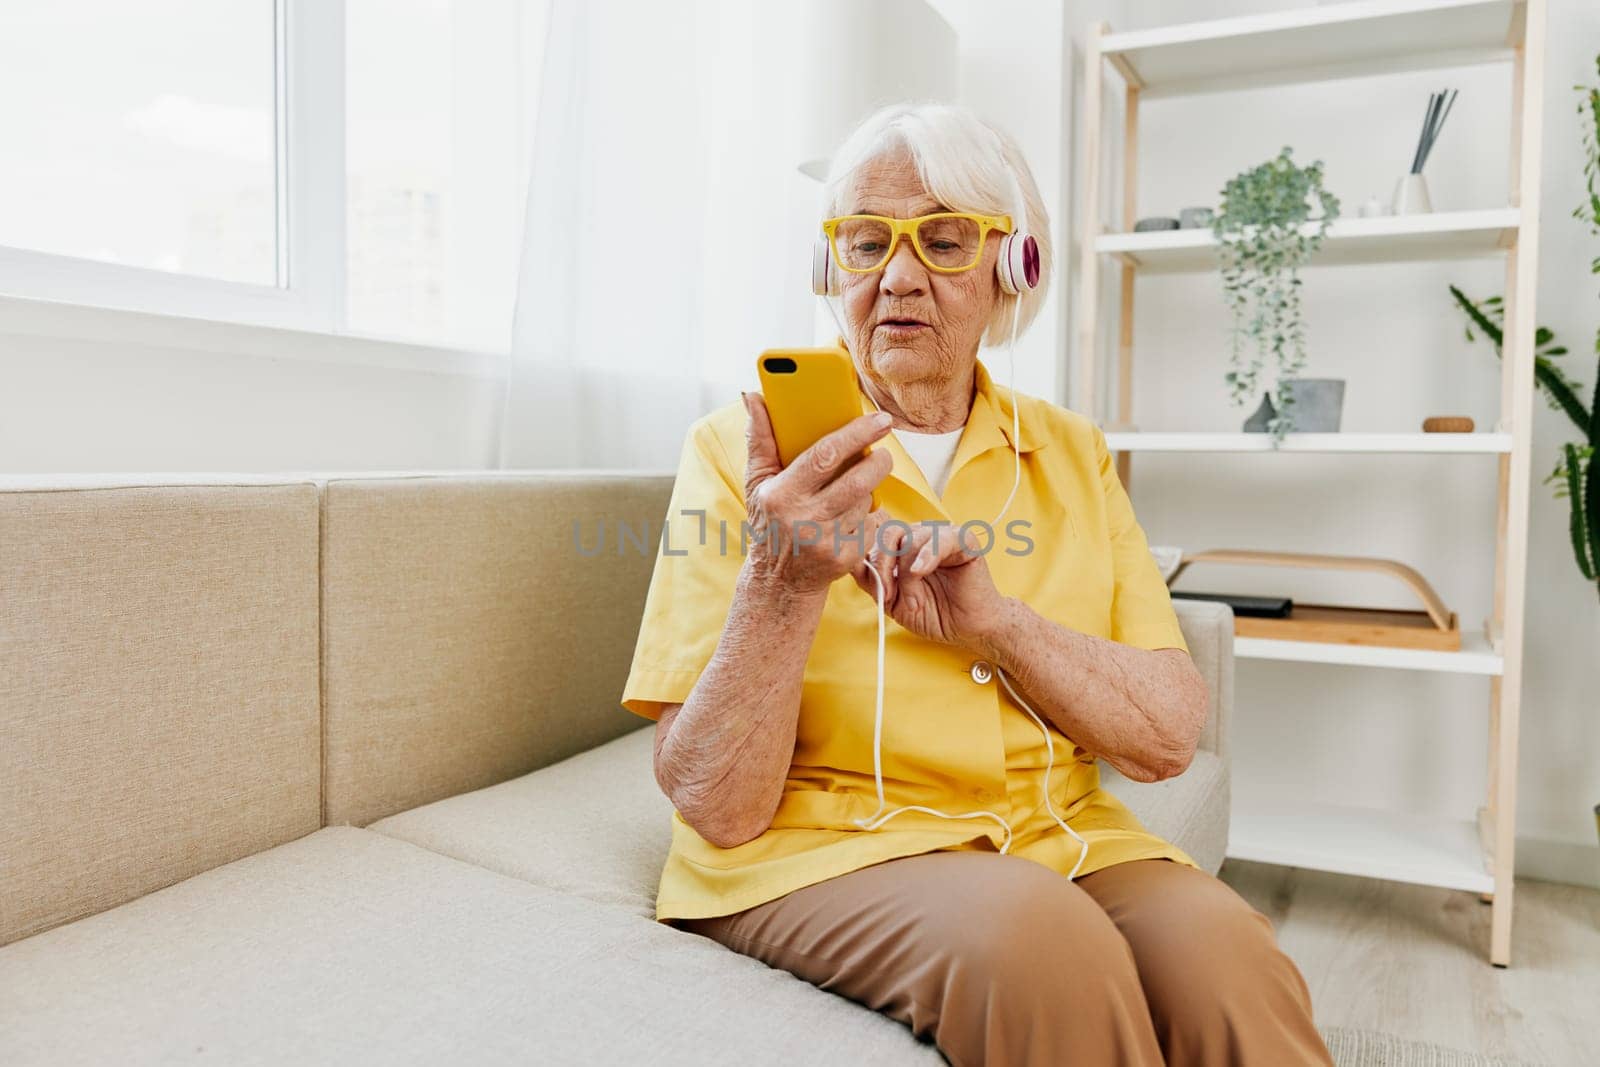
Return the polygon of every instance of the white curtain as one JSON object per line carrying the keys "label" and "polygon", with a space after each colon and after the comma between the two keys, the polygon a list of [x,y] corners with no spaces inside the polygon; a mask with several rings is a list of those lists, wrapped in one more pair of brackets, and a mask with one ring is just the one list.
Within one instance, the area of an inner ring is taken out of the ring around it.
{"label": "white curtain", "polygon": [[826,73],[796,70],[799,3],[751,3],[746,0],[549,0],[549,15],[501,439],[500,467],[673,469],[689,422],[755,384],[754,359],[763,347],[816,343],[827,315],[809,289],[810,240],[817,223],[818,184],[797,171],[797,110]]}

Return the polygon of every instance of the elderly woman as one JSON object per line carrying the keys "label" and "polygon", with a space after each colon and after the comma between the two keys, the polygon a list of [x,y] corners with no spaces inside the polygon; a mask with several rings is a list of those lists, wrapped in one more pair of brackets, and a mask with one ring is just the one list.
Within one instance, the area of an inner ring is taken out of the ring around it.
{"label": "elderly woman", "polygon": [[[1181,774],[1209,714],[1207,688],[1189,655],[1167,592],[1098,428],[1081,415],[998,386],[976,354],[1037,314],[1051,266],[1047,213],[1015,143],[961,107],[890,106],[867,119],[837,154],[824,192],[847,337],[864,413],[783,467],[762,398],[752,394],[699,420],[688,433],[623,705],[655,721],[655,776],[676,810],[655,916],[899,1019],[957,1064],[1330,1064],[1301,974],[1276,944],[1269,921],[1175,846],[1153,835],[1098,782],[1097,756],[1139,782]],[[1024,223],[1039,243],[1040,285],[1011,294],[998,281],[999,238],[978,231]],[[903,237],[858,215],[910,219],[965,212],[976,242],[944,241],[934,223]],[[1005,512],[1007,525],[963,540],[954,528]],[[876,707],[879,624],[886,623],[881,732]],[[1027,219],[1009,218],[1019,186]]]}

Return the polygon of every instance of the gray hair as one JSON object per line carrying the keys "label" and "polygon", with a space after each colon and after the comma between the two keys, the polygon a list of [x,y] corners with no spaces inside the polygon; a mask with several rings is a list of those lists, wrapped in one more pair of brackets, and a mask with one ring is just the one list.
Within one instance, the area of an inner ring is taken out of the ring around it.
{"label": "gray hair", "polygon": [[843,202],[856,171],[864,164],[900,146],[909,151],[925,189],[951,210],[1016,216],[1011,173],[1015,174],[1025,206],[1023,228],[1036,239],[1040,258],[1040,281],[1035,290],[1015,296],[1000,290],[981,342],[995,348],[1008,342],[1017,300],[1022,302],[1016,329],[1019,339],[1041,309],[1054,269],[1049,217],[1032,173],[1014,139],[964,106],[932,102],[907,102],[884,106],[862,120],[833,155],[820,197],[824,219],[846,213],[851,209]]}

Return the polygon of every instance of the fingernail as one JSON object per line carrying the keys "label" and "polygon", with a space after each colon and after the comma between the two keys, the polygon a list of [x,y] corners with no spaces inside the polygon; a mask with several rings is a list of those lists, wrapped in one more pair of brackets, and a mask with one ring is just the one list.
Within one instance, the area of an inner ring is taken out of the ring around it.
{"label": "fingernail", "polygon": [[878,428],[888,427],[891,423],[892,419],[888,413],[882,411],[874,412],[873,419],[873,425]]}

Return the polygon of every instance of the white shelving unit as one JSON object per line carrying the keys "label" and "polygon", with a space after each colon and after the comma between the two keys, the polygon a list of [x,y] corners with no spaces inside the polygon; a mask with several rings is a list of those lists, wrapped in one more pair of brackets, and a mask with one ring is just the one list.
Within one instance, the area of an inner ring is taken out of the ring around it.
{"label": "white shelving unit", "polygon": [[[1463,634],[1462,650],[1450,652],[1245,637],[1236,638],[1237,657],[1474,675],[1488,678],[1489,767],[1486,804],[1471,818],[1437,820],[1400,812],[1308,803],[1236,789],[1228,855],[1232,857],[1479,892],[1494,905],[1488,957],[1498,967],[1510,963],[1517,752],[1523,643],[1537,276],[1545,0],[1363,0],[1348,3],[1116,34],[1103,22],[1090,27],[1086,48],[1084,225],[1076,386],[1079,409],[1103,427],[1125,484],[1135,452],[1240,452],[1492,455],[1498,470],[1493,613],[1480,633]],[[1266,434],[1162,432],[1139,429],[1132,420],[1133,309],[1138,275],[1219,269],[1216,241],[1208,229],[1134,233],[1139,104],[1146,99],[1480,63],[1509,63],[1511,77],[1510,204],[1481,210],[1336,220],[1310,266],[1500,257],[1505,260],[1505,321],[1499,421],[1487,432],[1291,433],[1275,451]],[[1100,219],[1101,95],[1108,67],[1124,82],[1122,223],[1118,233]],[[1117,378],[1117,417],[1105,420],[1097,404],[1099,269],[1108,260],[1121,266],[1120,335],[1112,360]]]}
{"label": "white shelving unit", "polygon": [[[1317,260],[1323,265],[1353,265],[1479,257],[1505,250],[1514,242],[1520,216],[1516,208],[1497,209],[1369,218],[1342,218],[1330,224]],[[1168,231],[1104,234],[1096,240],[1099,253],[1116,255],[1126,264],[1147,273],[1171,273],[1215,270],[1217,241],[1207,228]],[[1308,236],[1316,231],[1315,223],[1302,228]]]}
{"label": "white shelving unit", "polygon": [[1492,676],[1504,676],[1504,656],[1494,650],[1486,636],[1464,635],[1460,652],[1286,640],[1252,637],[1236,637],[1235,656],[1244,658],[1366,666]]}
{"label": "white shelving unit", "polygon": [[1099,51],[1145,98],[1270,86],[1504,60],[1525,38],[1526,9],[1522,0],[1364,0],[1346,3],[1100,36]]}
{"label": "white shelving unit", "polygon": [[[1440,433],[1294,433],[1286,436],[1277,452],[1433,453],[1510,453],[1512,435],[1501,432]],[[1154,452],[1272,452],[1270,442],[1265,434],[1236,432],[1133,432],[1109,428],[1104,431],[1109,448],[1115,452],[1149,451]]]}
{"label": "white shelving unit", "polygon": [[1301,802],[1270,794],[1254,797],[1244,794],[1237,798],[1238,809],[1230,827],[1229,855],[1241,859],[1492,894],[1495,879],[1484,867],[1478,828],[1472,821],[1437,818],[1372,809]]}

